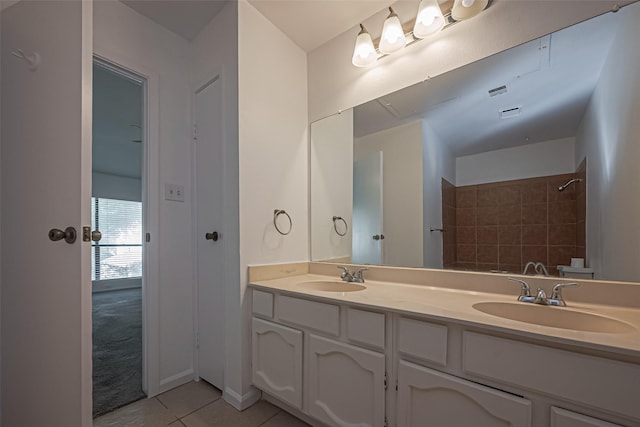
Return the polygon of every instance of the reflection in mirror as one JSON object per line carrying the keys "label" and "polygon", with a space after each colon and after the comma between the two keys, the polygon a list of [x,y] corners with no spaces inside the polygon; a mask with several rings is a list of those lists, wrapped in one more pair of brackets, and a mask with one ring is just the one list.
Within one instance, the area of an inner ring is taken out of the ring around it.
{"label": "reflection in mirror", "polygon": [[[311,260],[468,270],[539,274],[631,281],[640,279],[640,200],[636,186],[640,179],[640,120],[640,79],[636,78],[640,65],[640,5],[636,2],[615,13],[609,13],[530,42],[311,124]],[[334,232],[332,216],[344,217],[349,230],[343,237]]]}

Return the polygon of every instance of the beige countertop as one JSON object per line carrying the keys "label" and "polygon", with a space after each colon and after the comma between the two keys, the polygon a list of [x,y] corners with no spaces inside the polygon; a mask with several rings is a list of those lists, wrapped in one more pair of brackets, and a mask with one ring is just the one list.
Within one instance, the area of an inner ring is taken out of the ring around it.
{"label": "beige countertop", "polygon": [[458,323],[560,344],[575,346],[593,350],[609,352],[632,357],[632,361],[640,362],[640,309],[633,308],[574,302],[567,296],[567,307],[540,306],[541,315],[545,315],[545,310],[559,310],[578,311],[615,319],[630,325],[628,331],[615,333],[589,332],[546,326],[511,320],[481,312],[472,307],[479,302],[506,302],[524,304],[516,301],[518,288],[513,289],[513,295],[455,289],[423,285],[367,280],[364,284],[366,289],[354,292],[329,292],[309,289],[299,286],[300,283],[314,281],[339,281],[338,277],[316,274],[301,274],[269,280],[252,280],[250,286],[328,302],[341,303],[420,316],[435,320]]}

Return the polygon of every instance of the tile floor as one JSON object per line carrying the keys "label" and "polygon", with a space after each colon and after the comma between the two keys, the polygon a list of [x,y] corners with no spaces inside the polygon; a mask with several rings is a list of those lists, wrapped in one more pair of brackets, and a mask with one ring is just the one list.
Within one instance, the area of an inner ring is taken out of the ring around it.
{"label": "tile floor", "polygon": [[309,425],[295,417],[263,400],[242,412],[238,411],[222,399],[220,391],[204,381],[188,383],[150,399],[145,399],[138,401],[95,419],[93,427],[162,427],[167,426],[178,427],[304,427]]}

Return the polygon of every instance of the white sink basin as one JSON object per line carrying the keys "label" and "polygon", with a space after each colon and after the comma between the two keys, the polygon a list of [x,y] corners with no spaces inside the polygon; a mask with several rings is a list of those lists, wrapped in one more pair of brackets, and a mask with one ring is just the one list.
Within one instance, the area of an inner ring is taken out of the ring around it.
{"label": "white sink basin", "polygon": [[543,326],[587,332],[616,333],[634,332],[633,326],[621,321],[607,317],[590,313],[570,310],[560,307],[554,307],[518,302],[480,302],[473,304],[473,308],[484,313],[503,318]]}
{"label": "white sink basin", "polygon": [[311,290],[330,292],[351,292],[363,290],[367,288],[364,285],[356,283],[340,281],[311,281],[298,284],[299,287]]}

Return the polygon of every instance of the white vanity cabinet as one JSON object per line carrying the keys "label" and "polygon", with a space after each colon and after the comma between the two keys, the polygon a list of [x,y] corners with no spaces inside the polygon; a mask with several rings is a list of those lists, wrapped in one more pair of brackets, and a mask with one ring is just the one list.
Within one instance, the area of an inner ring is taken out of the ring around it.
{"label": "white vanity cabinet", "polygon": [[398,392],[397,397],[398,419],[398,427],[421,427],[425,426],[456,427],[462,426],[489,427],[501,426],[508,427],[529,427],[531,423],[531,402],[525,399],[468,381],[406,361],[400,361],[398,372]]}
{"label": "white vanity cabinet", "polygon": [[308,411],[310,415],[330,425],[342,426],[383,427],[385,414],[385,355],[380,353],[311,334],[309,338],[309,351],[306,359],[308,364],[308,376],[305,390],[308,394],[309,407]]}
{"label": "white vanity cabinet", "polygon": [[551,416],[550,427],[623,427],[620,425],[611,423],[598,419],[580,414],[560,408],[552,407],[551,410]]}
{"label": "white vanity cabinet", "polygon": [[255,386],[298,409],[302,409],[302,373],[303,351],[303,335],[301,331],[253,317],[252,324],[252,381]]}

